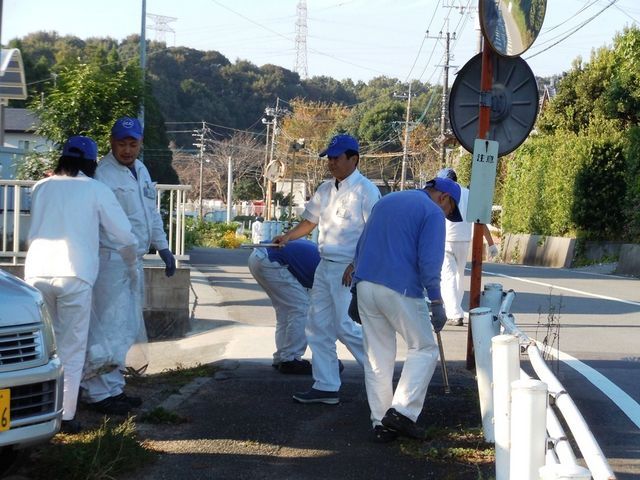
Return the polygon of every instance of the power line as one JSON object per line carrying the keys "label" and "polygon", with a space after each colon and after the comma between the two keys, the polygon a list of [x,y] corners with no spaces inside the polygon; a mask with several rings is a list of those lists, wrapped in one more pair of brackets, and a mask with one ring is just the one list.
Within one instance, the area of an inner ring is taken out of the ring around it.
{"label": "power line", "polygon": [[591,17],[579,25],[574,28],[575,29],[570,30],[568,34],[556,42],[545,48],[525,58],[526,61],[548,50],[557,45],[581,29],[601,14],[610,7],[615,4],[619,0],[611,0],[610,3],[603,8]]}

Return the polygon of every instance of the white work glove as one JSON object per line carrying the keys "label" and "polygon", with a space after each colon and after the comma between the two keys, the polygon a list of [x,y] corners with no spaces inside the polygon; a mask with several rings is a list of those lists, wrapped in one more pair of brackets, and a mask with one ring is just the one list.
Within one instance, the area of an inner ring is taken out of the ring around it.
{"label": "white work glove", "polygon": [[495,259],[498,255],[499,254],[499,250],[497,246],[495,244],[488,246],[488,256],[490,260],[491,260]]}
{"label": "white work glove", "polygon": [[127,245],[127,246],[120,248],[118,251],[126,265],[130,266],[131,265],[135,265],[137,261],[137,249],[136,245]]}
{"label": "white work glove", "polygon": [[133,288],[137,287],[139,278],[139,274],[137,264],[133,263],[135,264],[128,265],[127,268],[127,272],[131,287]]}
{"label": "white work glove", "polygon": [[431,322],[436,333],[439,333],[443,328],[446,323],[447,319],[443,303],[431,303],[429,307],[431,315]]}
{"label": "white work glove", "polygon": [[137,285],[138,281],[137,249],[135,245],[128,245],[118,250],[123,260],[127,266],[128,277],[132,286]]}

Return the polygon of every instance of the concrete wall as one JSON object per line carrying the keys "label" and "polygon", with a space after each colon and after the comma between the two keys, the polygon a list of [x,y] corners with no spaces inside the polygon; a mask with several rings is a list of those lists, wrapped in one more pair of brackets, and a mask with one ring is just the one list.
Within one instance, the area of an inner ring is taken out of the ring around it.
{"label": "concrete wall", "polygon": [[623,244],[620,249],[619,259],[616,273],[626,275],[631,275],[640,277],[640,244]]}
{"label": "concrete wall", "polygon": [[566,268],[570,267],[574,255],[575,245],[575,239],[571,238],[542,236],[538,235],[516,234],[507,234],[502,238],[501,251],[501,259],[506,263],[529,265],[533,265]]}
{"label": "concrete wall", "polygon": [[[145,293],[144,318],[149,341],[183,337],[188,330],[190,317],[189,307],[190,279],[190,269],[182,267],[177,269],[174,276],[167,278],[164,273],[164,267],[153,267],[145,266]],[[0,265],[0,268],[21,278],[24,276],[24,265]]]}

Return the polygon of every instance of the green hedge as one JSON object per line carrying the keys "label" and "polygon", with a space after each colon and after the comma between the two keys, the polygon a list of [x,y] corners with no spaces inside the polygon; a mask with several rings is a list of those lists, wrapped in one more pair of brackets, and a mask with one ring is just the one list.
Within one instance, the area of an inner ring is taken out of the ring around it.
{"label": "green hedge", "polygon": [[625,201],[627,165],[625,160],[623,142],[616,137],[576,135],[565,132],[557,135],[534,137],[528,140],[509,161],[502,202],[503,208],[502,226],[504,231],[514,233],[524,233],[555,236],[574,236],[587,239],[619,240],[624,233]]}
{"label": "green hedge", "polygon": [[626,178],[626,184],[627,188],[625,204],[625,214],[626,221],[624,225],[624,239],[636,243],[640,243],[640,127],[636,126],[628,130],[626,138],[625,152],[627,173]]}

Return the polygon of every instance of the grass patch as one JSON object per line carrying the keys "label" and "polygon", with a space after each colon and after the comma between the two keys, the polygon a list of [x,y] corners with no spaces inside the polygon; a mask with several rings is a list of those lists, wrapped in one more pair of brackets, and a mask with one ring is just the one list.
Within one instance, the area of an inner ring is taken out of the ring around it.
{"label": "grass patch", "polygon": [[30,478],[63,478],[67,480],[104,480],[116,478],[121,474],[133,471],[155,460],[156,454],[138,441],[135,432],[135,424],[131,417],[121,423],[114,424],[106,418],[98,428],[72,435],[62,434],[56,435],[49,445],[43,447],[32,457],[31,468],[29,474]]}
{"label": "grass patch", "polygon": [[167,410],[161,407],[158,407],[150,411],[139,416],[139,421],[144,423],[155,424],[179,424],[184,423],[188,420],[174,412]]}
{"label": "grass patch", "polygon": [[128,384],[132,386],[142,386],[151,384],[164,383],[175,388],[175,392],[181,387],[189,383],[196,378],[201,377],[212,377],[219,368],[212,365],[207,365],[197,364],[196,366],[188,368],[179,364],[173,369],[168,369],[158,374],[135,377],[128,379]]}
{"label": "grass patch", "polygon": [[486,443],[481,429],[474,428],[453,431],[448,429],[432,430],[428,432],[428,440],[424,442],[408,440],[403,440],[400,445],[401,451],[406,454],[415,458],[424,459],[437,462],[453,462],[476,465],[492,464],[495,460],[495,452],[492,444]]}

